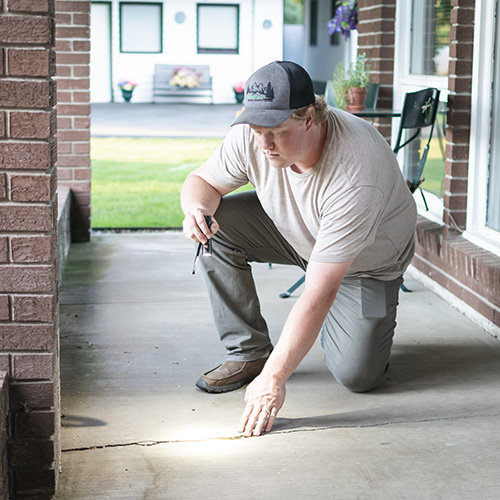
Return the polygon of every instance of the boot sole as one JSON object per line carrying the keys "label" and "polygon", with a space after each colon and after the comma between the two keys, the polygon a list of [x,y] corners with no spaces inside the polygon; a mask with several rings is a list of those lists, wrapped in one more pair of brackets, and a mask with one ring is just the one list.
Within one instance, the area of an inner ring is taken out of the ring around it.
{"label": "boot sole", "polygon": [[210,386],[206,381],[202,380],[198,380],[195,385],[200,389],[208,393],[223,393],[232,391],[236,390],[249,383],[254,379],[252,378],[246,379],[230,384],[223,386]]}

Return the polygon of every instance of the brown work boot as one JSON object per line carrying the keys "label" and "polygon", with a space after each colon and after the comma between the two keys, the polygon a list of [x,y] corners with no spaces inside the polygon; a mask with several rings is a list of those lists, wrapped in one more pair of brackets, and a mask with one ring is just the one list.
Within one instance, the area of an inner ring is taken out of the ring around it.
{"label": "brown work boot", "polygon": [[227,392],[238,389],[244,385],[249,383],[260,374],[268,358],[266,357],[251,361],[245,362],[231,361],[227,361],[210,371],[206,373],[196,382],[196,386],[202,390],[211,393],[218,393]]}

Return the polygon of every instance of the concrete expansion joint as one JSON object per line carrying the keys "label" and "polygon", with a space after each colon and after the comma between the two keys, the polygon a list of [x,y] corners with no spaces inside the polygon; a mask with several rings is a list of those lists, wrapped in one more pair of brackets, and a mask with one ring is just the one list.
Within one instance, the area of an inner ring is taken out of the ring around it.
{"label": "concrete expansion joint", "polygon": [[[454,416],[436,418],[397,420],[354,425],[336,425],[316,427],[307,427],[277,431],[273,431],[260,437],[272,436],[296,433],[306,433],[340,429],[367,428],[375,428],[384,426],[408,424],[420,424],[453,421],[468,420],[482,418],[496,418],[500,417],[500,413],[494,413],[492,414],[485,414]],[[110,448],[119,448],[135,446],[145,447],[149,447],[162,445],[188,443],[203,443],[213,441],[234,441],[247,438],[243,435],[239,435],[233,436],[213,437],[202,439],[192,439],[139,441],[123,443],[117,443],[101,445],[95,445],[80,447],[62,449],[61,453],[90,451],[97,450],[102,450]]]}

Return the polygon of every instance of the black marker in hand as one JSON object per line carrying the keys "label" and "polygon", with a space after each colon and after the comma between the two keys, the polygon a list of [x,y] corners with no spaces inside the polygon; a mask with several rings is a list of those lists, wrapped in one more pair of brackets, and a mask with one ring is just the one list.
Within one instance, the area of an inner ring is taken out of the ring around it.
{"label": "black marker in hand", "polygon": [[[197,249],[193,266],[192,274],[194,275],[196,270],[197,261],[201,252],[204,257],[212,256],[212,241],[210,237],[205,244],[199,243]],[[209,229],[211,228],[212,218],[209,214],[204,216]]]}

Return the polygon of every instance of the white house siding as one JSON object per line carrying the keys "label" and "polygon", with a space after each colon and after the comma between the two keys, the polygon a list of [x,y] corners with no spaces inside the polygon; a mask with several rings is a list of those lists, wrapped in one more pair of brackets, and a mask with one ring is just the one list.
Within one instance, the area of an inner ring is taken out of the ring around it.
{"label": "white house siding", "polygon": [[[211,1],[169,0],[150,3],[161,3],[163,7],[163,42],[162,53],[120,53],[120,1],[112,0],[111,4],[112,14],[111,83],[113,91],[113,100],[119,102],[123,100],[117,84],[120,80],[134,80],[138,85],[133,94],[133,102],[153,102],[153,80],[155,64],[175,64],[188,66],[198,64],[209,65],[213,83],[213,103],[234,103],[233,83],[244,80],[257,68],[274,60],[283,59],[283,0],[215,0]],[[240,5],[239,16],[239,54],[197,54],[197,4],[236,4]],[[185,21],[180,25],[175,20],[175,15],[180,12],[185,13]]]}
{"label": "white house siding", "polygon": [[[266,64],[275,60],[281,60],[283,57],[283,20],[284,16],[283,9],[283,0],[272,1],[264,0],[256,0],[249,3],[254,5],[254,11],[253,48],[254,52],[253,57],[253,67],[251,72]],[[266,28],[269,21],[272,23],[270,27]]]}
{"label": "white house siding", "polygon": [[350,41],[346,42],[344,36],[339,36],[339,45],[331,45],[329,31],[327,25],[332,16],[332,4],[331,0],[317,0],[317,11],[316,15],[317,31],[317,45],[310,45],[311,25],[311,0],[309,0],[304,3],[305,8],[304,13],[305,20],[304,24],[305,28],[304,39],[304,66],[308,71],[314,81],[324,81],[331,80],[335,67],[338,62],[342,62],[346,67],[355,58],[357,49],[357,32],[352,33]]}

